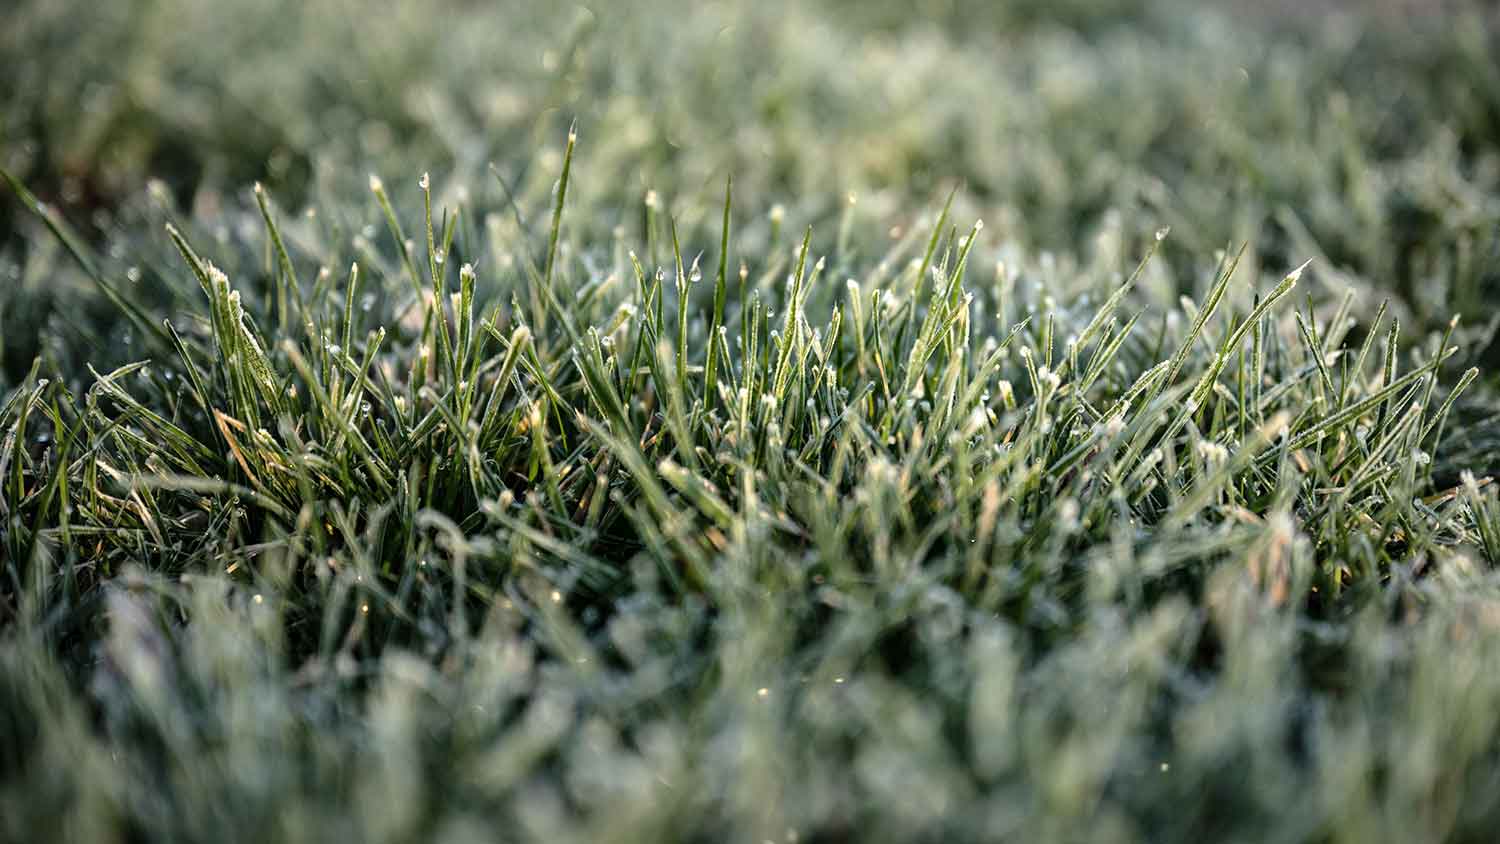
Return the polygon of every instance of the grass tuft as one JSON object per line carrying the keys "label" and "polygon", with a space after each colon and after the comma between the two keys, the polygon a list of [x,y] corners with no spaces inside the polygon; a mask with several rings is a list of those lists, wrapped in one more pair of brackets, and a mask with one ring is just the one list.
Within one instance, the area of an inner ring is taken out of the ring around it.
{"label": "grass tuft", "polygon": [[[147,67],[109,68],[128,87],[92,152],[75,113],[20,93],[0,108],[30,141],[0,161],[16,207],[5,233],[0,459],[0,838],[23,840],[1053,840],[1483,840],[1495,827],[1500,698],[1500,511],[1488,291],[1494,261],[1496,81],[1482,59],[1490,28],[1394,36],[1371,21],[1354,47],[1327,30],[1163,3],[951,5],[918,24],[905,7],[821,1],[808,7],[529,11],[452,30],[405,6],[354,23],[317,5],[207,19],[187,3],[142,7],[128,36],[106,14],[79,38],[179,59],[185,79]],[[203,82],[202,35],[253,22],[293,37],[277,54],[213,48],[223,80]],[[51,41],[31,52],[0,38],[21,79],[53,66],[63,91],[92,52]],[[102,203],[96,221],[64,202],[68,136]],[[67,3],[25,3],[15,25],[41,39]],[[190,119],[196,83],[224,103]]]}

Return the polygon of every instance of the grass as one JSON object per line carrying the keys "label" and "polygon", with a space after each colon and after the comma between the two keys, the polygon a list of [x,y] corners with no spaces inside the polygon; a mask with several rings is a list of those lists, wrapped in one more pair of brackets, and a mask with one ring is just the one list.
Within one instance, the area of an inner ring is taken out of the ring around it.
{"label": "grass", "polygon": [[[1500,216],[1499,87],[1484,58],[1488,22],[1412,34],[1253,22],[1163,4],[935,6],[919,21],[892,3],[528,13],[451,32],[415,6],[352,22],[338,4],[210,15],[167,2],[83,27],[75,47],[45,39],[66,21],[66,2],[28,5],[1,53],[66,90],[105,79],[127,91],[80,117],[20,88],[3,105],[22,138],[3,157],[10,194],[0,461],[0,836],[14,840],[1286,840],[1485,840],[1497,824],[1500,720],[1500,527],[1488,313]],[[498,86],[505,108],[463,97],[479,79]],[[89,58],[114,43],[137,47],[122,66]],[[278,25],[288,46],[250,48]],[[737,51],[783,62],[772,75]]]}

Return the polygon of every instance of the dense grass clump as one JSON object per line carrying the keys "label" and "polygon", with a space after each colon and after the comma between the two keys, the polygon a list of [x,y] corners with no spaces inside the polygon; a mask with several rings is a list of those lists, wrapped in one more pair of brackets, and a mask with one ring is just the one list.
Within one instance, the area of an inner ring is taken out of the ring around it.
{"label": "dense grass clump", "polygon": [[[1411,35],[1240,20],[1161,4],[937,4],[919,21],[891,3],[521,13],[450,30],[416,7],[352,19],[340,3],[204,14],[176,1],[144,5],[54,44],[70,2],[26,4],[16,19],[35,47],[0,39],[24,76],[59,69],[58,90],[115,85],[83,119],[27,87],[3,105],[24,140],[9,149],[0,443],[0,837],[10,839],[238,841],[1483,840],[1500,824],[1500,507],[1488,312],[1500,233],[1500,86],[1484,57],[1490,21]],[[268,29],[296,37],[229,62],[204,34],[264,43]],[[132,63],[88,65],[101,44],[137,48]]]}

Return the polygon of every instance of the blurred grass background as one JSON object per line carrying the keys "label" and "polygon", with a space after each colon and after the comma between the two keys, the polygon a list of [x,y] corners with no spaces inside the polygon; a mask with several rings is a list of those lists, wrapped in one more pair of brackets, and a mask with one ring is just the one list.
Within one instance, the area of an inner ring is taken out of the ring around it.
{"label": "blurred grass background", "polygon": [[[291,2],[203,3],[190,0],[132,0],[99,8],[79,0],[20,3],[1,36],[4,164],[78,219],[113,211],[148,179],[161,179],[186,207],[209,211],[256,179],[293,204],[361,186],[367,172],[402,175],[430,170],[462,183],[483,182],[490,161],[511,175],[524,172],[540,143],[575,121],[592,146],[581,190],[635,203],[650,188],[667,197],[693,197],[734,172],[747,203],[798,202],[807,216],[833,214],[850,191],[891,217],[956,180],[967,203],[1011,236],[1040,249],[1081,252],[1113,226],[1132,239],[1169,224],[1179,260],[1249,239],[1255,260],[1316,254],[1348,284],[1396,294],[1422,319],[1444,321],[1454,310],[1476,314],[1495,278],[1500,90],[1493,11],[1477,5],[1413,14],[1401,3],[1329,3],[1256,9],[1148,0],[883,3],[622,3],[587,9],[566,4]],[[1,233],[10,252],[19,248],[17,205],[7,196]],[[7,371],[28,365],[32,344],[12,337]]]}

